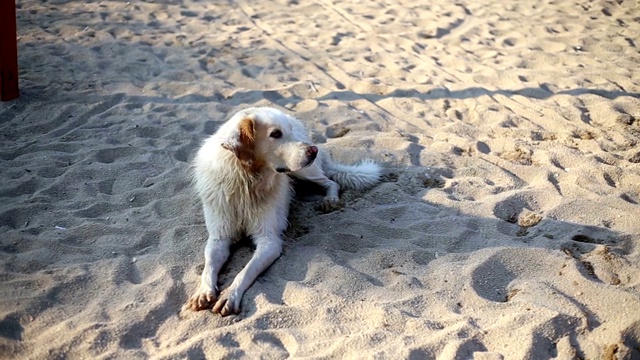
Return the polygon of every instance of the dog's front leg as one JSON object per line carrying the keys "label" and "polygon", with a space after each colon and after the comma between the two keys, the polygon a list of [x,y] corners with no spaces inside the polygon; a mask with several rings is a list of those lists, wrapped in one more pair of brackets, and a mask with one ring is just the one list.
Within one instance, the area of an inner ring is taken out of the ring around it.
{"label": "dog's front leg", "polygon": [[221,269],[229,257],[230,252],[231,236],[223,232],[219,223],[218,217],[214,214],[213,209],[206,204],[203,209],[204,211],[205,221],[209,235],[204,253],[205,261],[204,268],[202,272],[200,285],[198,289],[191,297],[185,306],[194,311],[204,310],[211,308],[217,299],[219,293],[217,285],[218,276]]}
{"label": "dog's front leg", "polygon": [[229,254],[230,240],[216,239],[210,237],[205,248],[205,263],[201,278],[201,282],[198,289],[189,300],[186,307],[196,312],[197,311],[208,309],[214,304],[218,297],[219,292],[217,285],[218,275],[222,267],[228,258]]}
{"label": "dog's front leg", "polygon": [[239,313],[242,296],[260,274],[263,272],[280,256],[282,248],[282,241],[279,236],[272,234],[253,236],[256,249],[251,259],[243,269],[235,278],[233,282],[222,294],[213,308],[213,311],[223,316]]}

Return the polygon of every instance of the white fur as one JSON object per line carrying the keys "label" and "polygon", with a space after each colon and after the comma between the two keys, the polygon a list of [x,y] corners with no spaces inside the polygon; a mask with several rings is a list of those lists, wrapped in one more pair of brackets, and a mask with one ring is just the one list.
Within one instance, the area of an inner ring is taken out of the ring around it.
{"label": "white fur", "polygon": [[[185,305],[192,310],[200,310],[212,307],[214,311],[224,316],[239,312],[241,299],[244,293],[257,277],[280,256],[282,245],[281,234],[286,229],[289,206],[292,195],[289,176],[317,183],[326,189],[325,203],[332,205],[338,203],[340,186],[360,190],[379,182],[380,167],[368,159],[357,165],[345,165],[334,163],[329,154],[312,146],[302,122],[273,108],[250,108],[237,113],[219,128],[217,132],[207,139],[199,150],[194,161],[194,178],[195,188],[202,202],[206,226],[209,235],[205,250],[205,264],[199,288]],[[228,288],[220,294],[217,285],[219,271],[228,258],[230,244],[243,235],[249,235],[256,246],[254,255]],[[247,129],[252,129],[253,141],[248,145]],[[279,139],[271,136],[276,129],[283,135]],[[287,169],[286,174],[277,170]],[[318,152],[314,162],[314,151]]]}

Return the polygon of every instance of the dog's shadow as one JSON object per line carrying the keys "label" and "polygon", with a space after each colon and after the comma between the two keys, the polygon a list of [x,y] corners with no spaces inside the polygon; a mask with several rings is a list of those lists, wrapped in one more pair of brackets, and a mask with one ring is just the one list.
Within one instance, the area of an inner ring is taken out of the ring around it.
{"label": "dog's shadow", "polygon": [[[289,258],[298,244],[298,240],[313,231],[317,217],[330,213],[344,211],[345,207],[363,195],[363,191],[347,190],[341,191],[340,196],[341,201],[339,205],[328,207],[323,201],[326,191],[322,186],[312,182],[292,178],[292,186],[295,194],[291,202],[288,218],[289,225],[282,235],[283,241],[283,249],[281,257],[258,277],[255,282],[243,296],[240,313],[236,315],[239,319],[250,318],[258,312],[257,297],[263,296],[268,303],[275,304],[284,304],[283,296],[284,286],[278,283],[283,279],[287,281],[302,281],[306,277],[308,262],[312,259],[302,258]],[[244,236],[231,246],[231,254],[227,262],[220,271],[218,281],[218,286],[222,291],[229,286],[237,275],[246,265],[254,254],[255,247],[250,236]],[[385,167],[380,183],[374,187],[387,183],[394,183],[398,180],[395,172]],[[351,270],[356,271],[370,282],[382,286],[378,280],[347,265],[342,264]],[[441,187],[444,181],[439,176],[435,176],[432,184],[424,184],[425,187]]]}
{"label": "dog's shadow", "polygon": [[[313,182],[297,179],[292,179],[292,185],[295,195],[291,202],[288,219],[289,225],[282,236],[284,242],[282,257],[286,257],[287,248],[293,244],[297,238],[309,233],[310,229],[309,224],[313,223],[313,218],[319,215],[341,210],[344,204],[328,207],[322,202],[326,191],[323,187]],[[229,286],[237,275],[246,265],[252,257],[255,250],[255,246],[250,236],[245,235],[231,245],[229,258],[219,273],[218,286],[222,291]],[[256,310],[255,302],[253,297],[261,293],[252,291],[253,285],[243,297],[241,313],[237,316],[250,317]],[[281,294],[265,293],[269,302],[282,303]],[[270,267],[255,280],[262,284],[269,275]],[[351,191],[340,195],[351,199]]]}

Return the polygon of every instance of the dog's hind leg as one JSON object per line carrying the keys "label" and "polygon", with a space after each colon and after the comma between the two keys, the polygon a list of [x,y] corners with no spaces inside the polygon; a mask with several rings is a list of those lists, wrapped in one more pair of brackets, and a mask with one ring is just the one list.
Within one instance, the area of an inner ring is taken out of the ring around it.
{"label": "dog's hind leg", "polygon": [[324,201],[325,205],[332,206],[339,204],[339,193],[340,187],[338,183],[332,180],[325,175],[322,168],[322,163],[323,159],[319,157],[314,163],[307,167],[292,173],[291,175],[302,180],[310,181],[319,185],[325,189],[325,196]]}
{"label": "dog's hind leg", "polygon": [[282,240],[276,235],[272,233],[261,235],[252,235],[256,248],[252,258],[237,276],[229,287],[223,291],[213,309],[213,311],[223,316],[239,313],[242,296],[260,274],[266,270],[280,256],[282,248]]}

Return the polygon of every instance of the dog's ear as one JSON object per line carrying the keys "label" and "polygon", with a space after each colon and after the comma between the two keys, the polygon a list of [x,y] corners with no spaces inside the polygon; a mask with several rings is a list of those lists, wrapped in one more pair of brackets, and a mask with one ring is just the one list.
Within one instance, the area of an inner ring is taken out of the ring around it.
{"label": "dog's ear", "polygon": [[237,128],[233,132],[229,138],[222,143],[222,147],[234,153],[235,155],[240,161],[242,165],[249,168],[253,168],[255,165],[255,126],[254,121],[250,118],[246,118],[241,120]]}

